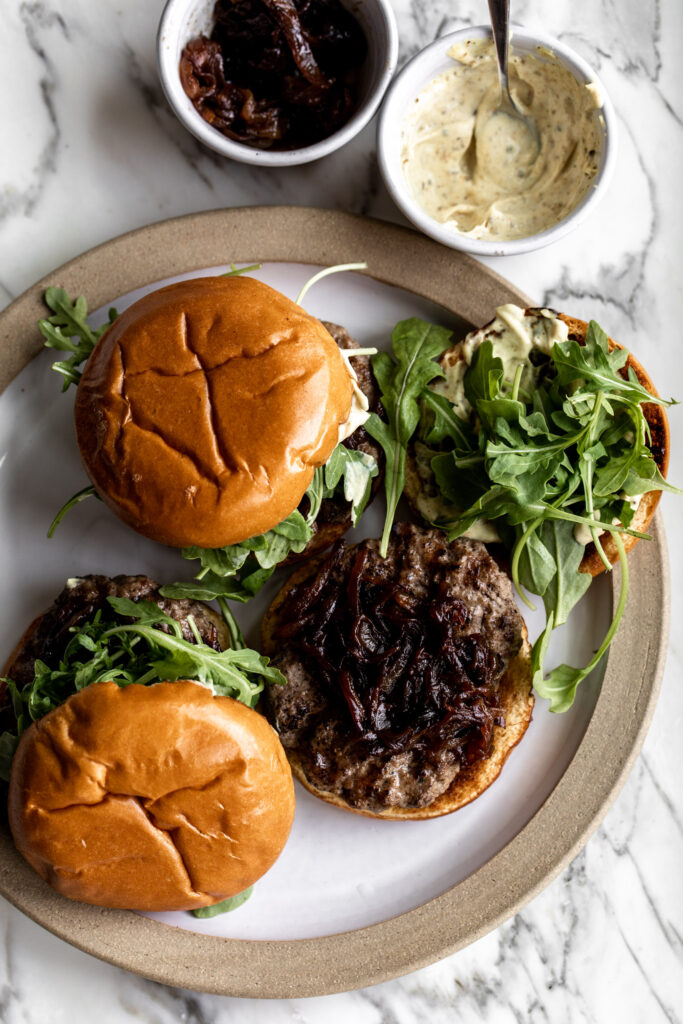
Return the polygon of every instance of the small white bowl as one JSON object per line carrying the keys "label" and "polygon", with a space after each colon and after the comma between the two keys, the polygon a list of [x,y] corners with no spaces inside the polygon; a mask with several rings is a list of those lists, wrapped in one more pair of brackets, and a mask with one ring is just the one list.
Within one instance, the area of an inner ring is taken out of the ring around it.
{"label": "small white bowl", "polygon": [[517,27],[511,28],[511,49],[516,53],[534,52],[538,46],[549,49],[580,83],[594,83],[602,102],[598,109],[601,141],[600,162],[592,187],[576,207],[561,221],[547,230],[529,237],[507,241],[474,239],[459,233],[454,226],[438,222],[426,213],[413,197],[404,176],[401,164],[401,141],[403,121],[407,111],[423,88],[439,74],[454,65],[446,53],[453,44],[492,36],[490,26],[466,27],[441,37],[417,54],[403,69],[391,85],[381,111],[378,126],[378,153],[380,169],[386,186],[395,203],[412,223],[426,234],[447,246],[481,256],[514,255],[541,248],[560,239],[580,224],[598,204],[605,192],[616,162],[616,114],[602,84],[589,65],[575,52],[558,40],[538,32],[531,33]]}
{"label": "small white bowl", "polygon": [[162,14],[157,37],[157,57],[160,79],[168,101],[181,123],[203,143],[217,152],[236,161],[270,167],[280,167],[304,164],[328,155],[347,143],[364,128],[376,111],[395,70],[398,53],[398,35],[394,13],[389,0],[346,0],[345,4],[363,28],[368,44],[368,53],[362,75],[359,106],[346,124],[325,139],[305,147],[292,150],[257,149],[225,137],[201,117],[184,91],[180,80],[179,67],[182,50],[189,41],[202,33],[211,34],[215,0],[168,0]]}

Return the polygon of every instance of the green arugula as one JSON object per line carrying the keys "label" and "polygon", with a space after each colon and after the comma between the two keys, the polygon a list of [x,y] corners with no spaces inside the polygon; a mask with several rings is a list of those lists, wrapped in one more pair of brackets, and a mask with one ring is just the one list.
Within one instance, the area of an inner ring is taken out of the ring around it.
{"label": "green arugula", "polygon": [[253,885],[242,892],[211,906],[195,909],[190,912],[194,917],[201,919],[208,919],[234,910],[243,905],[251,896],[253,892]]}
{"label": "green arugula", "polygon": [[381,389],[381,399],[388,423],[373,413],[365,424],[365,429],[382,447],[386,456],[385,485],[387,509],[380,550],[382,557],[386,556],[391,529],[405,482],[406,448],[419,423],[420,416],[419,397],[428,383],[437,377],[443,377],[444,373],[434,360],[444,352],[450,343],[451,332],[442,327],[429,324],[417,318],[412,318],[399,323],[392,333],[393,358],[387,353],[379,353],[372,360],[373,371]]}
{"label": "green arugula", "polygon": [[200,561],[200,570],[193,581],[165,585],[160,591],[163,597],[202,600],[221,598],[245,603],[256,595],[280,564],[291,554],[301,553],[314,536],[316,520],[323,500],[341,492],[351,506],[352,526],[356,525],[370,497],[373,479],[379,472],[374,458],[362,452],[346,448],[343,444],[337,445],[325,466],[316,468],[312,482],[306,492],[309,504],[309,512],[305,517],[297,509],[273,529],[237,544],[217,549],[190,547],[181,550],[184,559]]}
{"label": "green arugula", "polygon": [[285,678],[277,669],[269,665],[269,659],[250,649],[246,649],[234,620],[228,622],[228,628],[241,646],[219,651],[203,643],[192,618],[188,618],[195,642],[184,640],[180,623],[167,615],[153,602],[109,597],[108,601],[111,611],[98,611],[92,620],[71,630],[73,634],[57,667],[36,659],[33,681],[19,690],[12,679],[5,680],[17,723],[16,733],[4,732],[0,738],[0,778],[8,780],[12,756],[22,732],[32,722],[64,703],[69,696],[96,682],[113,681],[120,686],[189,679],[207,686],[215,694],[234,698],[253,708],[265,683],[284,684]]}
{"label": "green arugula", "polygon": [[181,549],[182,557],[189,560],[199,560],[201,567],[195,581],[165,585],[160,591],[162,596],[172,598],[186,598],[206,600],[220,597],[244,603],[254,597],[274,572],[276,567],[291,553],[300,553],[313,537],[314,531],[313,527],[298,510],[294,510],[288,517],[271,530],[237,544],[215,549],[206,549],[194,546]]}
{"label": "green arugula", "polygon": [[[538,695],[550,701],[550,710],[557,713],[564,712],[572,706],[578,685],[595,669],[608,649],[615,635],[624,612],[627,598],[629,578],[628,562],[622,540],[619,534],[615,534],[615,542],[618,550],[621,572],[621,580],[620,593],[612,622],[601,645],[587,665],[579,669],[564,664],[556,667],[545,677],[543,669],[543,662],[552,630],[560,623],[556,621],[554,611],[549,612],[545,630],[536,642],[532,651],[532,662],[533,684]],[[590,584],[590,575],[576,573],[587,577]]]}
{"label": "green arugula", "polygon": [[348,448],[342,443],[336,447],[325,465],[316,471],[322,478],[322,498],[331,498],[340,491],[351,506],[352,527],[356,526],[370,498],[372,487],[372,481],[378,474],[379,470],[376,460],[365,452]]}
{"label": "green arugula", "polygon": [[88,485],[77,492],[63,504],[54,517],[47,531],[47,537],[51,539],[64,517],[70,510],[91,496],[101,500],[94,486]]}
{"label": "green arugula", "polygon": [[39,321],[39,329],[45,340],[45,347],[72,353],[70,358],[52,363],[52,369],[64,377],[62,390],[66,391],[70,384],[78,384],[82,375],[78,368],[88,357],[101,337],[118,315],[114,308],[109,309],[109,320],[94,330],[87,324],[88,308],[85,298],[81,296],[72,302],[63,288],[49,287],[44,294],[44,302],[53,311],[53,315]]}
{"label": "green arugula", "polygon": [[[446,504],[459,510],[454,519],[434,521],[452,540],[466,532],[479,518],[493,522],[511,553],[512,579],[523,600],[533,608],[522,588],[543,598],[548,624],[533,648],[534,683],[537,693],[550,699],[553,712],[571,707],[578,684],[600,661],[613,637],[625,605],[628,581],[621,535],[645,536],[630,528],[634,513],[627,499],[654,490],[681,491],[664,481],[647,445],[648,430],[642,403],[672,404],[654,397],[641,386],[633,372],[621,375],[629,353],[617,348],[610,353],[607,335],[592,321],[583,346],[573,341],[557,343],[536,369],[519,366],[513,380],[504,379],[504,365],[488,339],[477,348],[463,381],[465,395],[473,410],[469,423],[459,418],[446,398],[430,389],[429,381],[443,375],[436,364],[423,367],[419,422],[396,423],[395,408],[400,399],[406,360],[403,353],[381,369],[390,394],[381,396],[391,422],[386,430],[395,447],[394,463],[405,465],[405,447],[416,431],[430,458],[435,483]],[[591,576],[578,571],[587,545],[577,537],[577,527],[584,527],[607,566],[598,530],[613,536],[622,562],[622,588],[614,619],[603,644],[587,666],[579,669],[561,665],[545,678],[543,664],[552,630],[562,624],[590,584]],[[415,326],[412,337],[418,338],[421,330]]]}

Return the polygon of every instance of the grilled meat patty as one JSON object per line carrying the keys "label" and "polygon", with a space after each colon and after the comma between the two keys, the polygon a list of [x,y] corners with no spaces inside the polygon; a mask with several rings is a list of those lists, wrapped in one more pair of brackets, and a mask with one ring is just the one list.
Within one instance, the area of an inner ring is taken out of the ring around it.
{"label": "grilled meat patty", "polygon": [[[217,650],[221,650],[228,645],[224,624],[217,614],[205,604],[190,600],[173,600],[160,597],[158,584],[145,575],[108,577],[101,575],[88,575],[68,582],[49,609],[35,619],[24,633],[9,659],[3,674],[11,678],[20,689],[34,680],[34,660],[39,659],[51,666],[57,665],[73,635],[69,628],[88,622],[99,610],[112,617],[113,613],[107,601],[108,597],[128,598],[135,601],[148,600],[158,605],[163,612],[179,622],[185,639],[191,642],[194,638],[187,619],[192,615],[203,642]],[[4,685],[0,684],[0,718],[4,723],[12,712],[6,705]]]}
{"label": "grilled meat patty", "polygon": [[442,532],[400,523],[394,528],[387,558],[380,558],[378,541],[370,540],[346,549],[341,541],[326,560],[318,563],[296,586],[287,585],[264,621],[264,650],[287,678],[288,686],[268,688],[265,709],[287,752],[294,755],[312,789],[337,796],[353,808],[375,813],[387,808],[424,808],[447,791],[461,770],[489,756],[493,748],[495,727],[505,725],[499,687],[503,674],[522,646],[524,625],[512,595],[511,583],[479,542],[461,539],[449,544]]}

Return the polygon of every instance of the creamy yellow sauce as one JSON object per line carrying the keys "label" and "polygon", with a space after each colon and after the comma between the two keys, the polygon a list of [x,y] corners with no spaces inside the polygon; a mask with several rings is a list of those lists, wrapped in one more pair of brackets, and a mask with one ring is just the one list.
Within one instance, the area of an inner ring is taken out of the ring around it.
{"label": "creamy yellow sauce", "polygon": [[[460,418],[470,420],[472,408],[465,395],[464,377],[478,349],[485,340],[491,341],[494,355],[502,360],[505,380],[513,382],[518,366],[523,366],[522,386],[533,386],[535,370],[530,360],[530,353],[535,349],[549,356],[555,343],[567,341],[568,327],[553,310],[543,309],[528,312],[512,303],[497,307],[495,317],[490,323],[468,335],[442,357],[440,364],[445,376],[431,385],[431,389],[447,398]],[[416,445],[416,460],[423,487],[416,501],[417,508],[428,521],[457,519],[460,510],[446,504],[434,485],[426,448]],[[479,519],[465,532],[464,536],[490,543],[500,540],[495,524],[485,519]],[[582,525],[576,529],[588,529]]]}
{"label": "creamy yellow sauce", "polygon": [[464,376],[482,342],[488,340],[492,342],[494,355],[502,360],[505,379],[512,383],[518,366],[523,366],[522,387],[530,386],[534,371],[530,361],[530,354],[533,348],[550,356],[555,343],[566,341],[568,336],[568,326],[554,311],[544,309],[528,312],[512,303],[497,307],[495,318],[484,327],[467,335],[465,339],[444,355],[440,363],[446,377],[430,385],[434,391],[446,397],[459,417],[468,420],[473,412],[464,392]]}
{"label": "creamy yellow sauce", "polygon": [[351,362],[351,358],[354,354],[354,350],[347,350],[339,349],[340,353],[344,361],[352,381],[353,389],[350,409],[347,419],[339,425],[338,444],[350,436],[357,428],[365,423],[370,416],[369,405],[367,397],[360,387],[355,370]]}
{"label": "creamy yellow sauce", "polygon": [[597,108],[601,102],[593,83],[581,84],[549,51],[538,49],[537,54],[509,55],[510,90],[519,108],[535,122],[539,140],[535,140],[517,120],[496,112],[500,97],[495,51],[491,40],[472,40],[455,45],[447,52],[454,62],[453,67],[437,76],[417,97],[403,121],[401,159],[404,176],[415,199],[435,221],[451,224],[459,233],[478,239],[511,240],[538,234],[565,218],[588,192],[598,170],[600,142]]}

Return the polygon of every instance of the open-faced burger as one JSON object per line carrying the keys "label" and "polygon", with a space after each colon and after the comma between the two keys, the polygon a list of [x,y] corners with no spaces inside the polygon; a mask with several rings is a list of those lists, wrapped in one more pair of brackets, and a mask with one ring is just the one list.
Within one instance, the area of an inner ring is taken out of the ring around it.
{"label": "open-faced burger", "polygon": [[330,555],[298,568],[274,601],[262,624],[262,647],[287,679],[287,687],[268,687],[263,697],[267,713],[278,732],[296,776],[312,793],[337,806],[381,818],[416,819],[444,815],[473,800],[492,783],[529,724],[533,705],[528,643],[524,623],[514,602],[509,578],[500,570],[481,543],[461,539],[449,544],[442,532],[400,523],[393,529],[386,559],[379,555],[379,542],[371,539],[347,548],[339,541]]}

